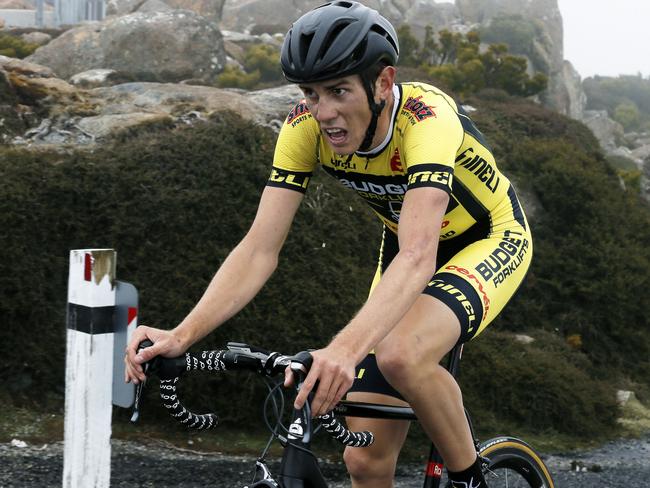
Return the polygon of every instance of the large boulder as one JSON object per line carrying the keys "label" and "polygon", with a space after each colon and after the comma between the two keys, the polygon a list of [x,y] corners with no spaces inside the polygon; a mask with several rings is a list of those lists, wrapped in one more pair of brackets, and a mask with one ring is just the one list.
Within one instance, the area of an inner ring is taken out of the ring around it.
{"label": "large boulder", "polygon": [[253,91],[248,93],[248,99],[258,107],[258,115],[262,117],[265,125],[270,127],[278,133],[288,113],[304,96],[296,84],[289,84],[278,87]]}
{"label": "large boulder", "polygon": [[130,14],[135,13],[142,4],[146,2],[146,0],[107,0],[106,5],[106,17],[115,16],[122,16]]}
{"label": "large boulder", "polygon": [[584,112],[583,123],[590,128],[600,143],[603,149],[607,152],[615,150],[618,145],[617,141],[622,140],[624,133],[623,125],[609,118],[607,111],[603,110],[588,110]]}
{"label": "large boulder", "polygon": [[35,44],[39,46],[44,45],[48,43],[52,40],[52,36],[48,33],[36,31],[25,33],[20,36],[23,41],[30,44]]}
{"label": "large boulder", "polygon": [[137,13],[107,19],[101,22],[81,25],[69,30],[27,58],[29,61],[51,67],[60,77],[67,79],[77,73],[94,69],[112,69],[129,75],[130,79],[165,82],[173,82],[191,78],[210,82],[223,70],[226,58],[221,34],[215,24],[194,12],[183,10],[171,10],[146,13]]}

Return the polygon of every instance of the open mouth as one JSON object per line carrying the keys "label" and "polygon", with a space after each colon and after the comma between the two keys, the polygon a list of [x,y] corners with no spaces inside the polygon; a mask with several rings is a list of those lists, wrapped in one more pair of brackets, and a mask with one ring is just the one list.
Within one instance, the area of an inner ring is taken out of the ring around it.
{"label": "open mouth", "polygon": [[332,128],[323,130],[331,144],[335,146],[339,146],[345,143],[347,139],[348,132],[346,130],[338,128]]}

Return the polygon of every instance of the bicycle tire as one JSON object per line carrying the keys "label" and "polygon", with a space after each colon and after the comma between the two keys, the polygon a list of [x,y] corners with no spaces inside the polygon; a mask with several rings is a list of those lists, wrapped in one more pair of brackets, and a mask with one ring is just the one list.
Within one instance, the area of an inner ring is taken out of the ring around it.
{"label": "bicycle tire", "polygon": [[528,444],[521,440],[513,437],[497,437],[484,442],[479,446],[479,455],[490,461],[483,471],[489,488],[554,488],[554,483],[550,472],[540,457]]}

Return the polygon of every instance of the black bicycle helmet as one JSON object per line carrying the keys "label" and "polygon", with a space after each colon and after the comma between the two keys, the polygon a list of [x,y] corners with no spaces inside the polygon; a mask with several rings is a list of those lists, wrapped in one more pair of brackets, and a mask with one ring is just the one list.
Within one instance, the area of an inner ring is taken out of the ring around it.
{"label": "black bicycle helmet", "polygon": [[340,0],[327,3],[305,14],[294,23],[285,37],[281,53],[281,65],[285,78],[291,83],[307,83],[360,74],[372,114],[371,121],[359,151],[366,151],[371,145],[375,132],[379,116],[385,105],[385,100],[378,104],[374,102],[373,86],[374,80],[369,78],[368,69],[382,62],[388,65],[396,65],[399,54],[399,47],[396,33],[391,23],[376,11],[357,2]]}
{"label": "black bicycle helmet", "polygon": [[316,82],[360,73],[381,61],[385,61],[389,66],[397,63],[399,50],[396,32],[390,22],[376,11],[357,2],[340,0],[327,3],[305,14],[294,23],[286,35],[282,48],[281,57],[282,69],[287,80],[293,83]]}

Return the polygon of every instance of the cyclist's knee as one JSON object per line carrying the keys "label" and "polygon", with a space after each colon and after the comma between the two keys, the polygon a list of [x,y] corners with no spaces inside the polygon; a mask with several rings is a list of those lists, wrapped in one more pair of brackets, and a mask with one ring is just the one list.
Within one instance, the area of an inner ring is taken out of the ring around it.
{"label": "cyclist's knee", "polygon": [[397,454],[386,450],[378,453],[376,449],[370,448],[358,448],[346,447],[343,457],[348,471],[353,481],[358,485],[367,486],[363,483],[368,483],[373,482],[373,486],[392,486],[392,482],[394,475],[397,458]]}
{"label": "cyclist's knee", "polygon": [[377,365],[382,374],[391,385],[399,391],[404,388],[408,389],[408,385],[418,386],[425,376],[428,384],[445,381],[448,374],[439,364],[430,358],[423,359],[399,347],[396,347],[376,352]]}
{"label": "cyclist's knee", "polygon": [[376,351],[376,356],[377,366],[383,375],[393,387],[398,384],[402,384],[414,372],[417,367],[417,362],[414,354],[410,354],[402,349],[400,346],[383,348]]}

